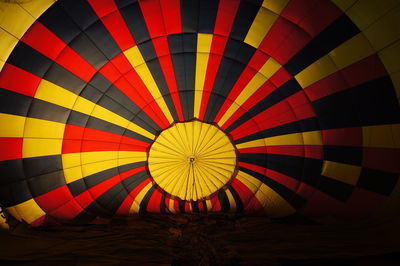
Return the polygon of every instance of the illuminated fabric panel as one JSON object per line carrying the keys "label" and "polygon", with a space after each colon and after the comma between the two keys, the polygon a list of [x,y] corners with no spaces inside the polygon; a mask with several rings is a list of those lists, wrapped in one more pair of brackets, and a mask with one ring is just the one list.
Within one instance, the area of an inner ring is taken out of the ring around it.
{"label": "illuminated fabric panel", "polygon": [[99,217],[145,213],[207,213],[211,212],[262,213],[274,218],[298,213],[311,217],[330,216],[346,219],[358,219],[395,211],[399,209],[400,139],[400,67],[399,1],[283,0],[222,0],[216,1],[134,0],[77,0],[37,1],[23,3],[0,3],[0,204],[13,216],[35,226],[52,221],[88,223]]}

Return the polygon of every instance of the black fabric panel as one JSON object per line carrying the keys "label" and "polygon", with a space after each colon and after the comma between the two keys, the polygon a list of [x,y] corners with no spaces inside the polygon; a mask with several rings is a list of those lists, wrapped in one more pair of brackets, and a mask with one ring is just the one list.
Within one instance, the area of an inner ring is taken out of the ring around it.
{"label": "black fabric panel", "polygon": [[97,216],[97,215],[88,212],[84,210],[80,213],[73,219],[71,221],[72,224],[88,224],[92,222]]}
{"label": "black fabric panel", "polygon": [[33,99],[27,116],[40,119],[52,121],[62,123],[66,123],[71,112],[71,110],[48,102],[37,99]]}
{"label": "black fabric panel", "polygon": [[160,212],[163,213],[167,213],[167,208],[165,203],[166,197],[166,193],[167,192],[163,191],[160,203]]}
{"label": "black fabric panel", "polygon": [[97,104],[114,113],[130,121],[134,116],[134,114],[132,113],[123,106],[109,97],[104,95],[99,101]]}
{"label": "black fabric panel", "polygon": [[99,104],[98,102],[104,94],[104,93],[89,84],[87,84],[87,85],[82,91],[79,96],[80,96],[88,100],[97,104]]}
{"label": "black fabric panel", "polygon": [[151,197],[153,194],[156,188],[156,185],[153,185],[146,194],[140,203],[139,212],[140,214],[148,212],[147,211],[147,206]]}
{"label": "black fabric panel", "polygon": [[126,5],[125,1],[119,1],[117,0],[116,3],[120,8],[120,12],[126,23],[136,43],[139,44],[144,42],[150,40],[150,36],[146,26],[144,18],[139,5],[137,2]]}
{"label": "black fabric panel", "polygon": [[196,33],[198,32],[199,12],[199,6],[200,8],[199,0],[192,0],[190,1],[180,1],[181,18],[182,28],[182,32],[186,33],[184,32]]}
{"label": "black fabric panel", "polygon": [[54,63],[49,69],[47,73],[45,74],[43,78],[59,86],[76,94],[79,94],[85,86],[86,84],[83,80],[73,74],[61,66],[56,63]]}
{"label": "black fabric panel", "polygon": [[24,170],[23,163],[22,159],[16,159],[12,160],[0,161],[0,171],[2,174],[0,180],[0,187],[1,187],[8,184],[20,181],[27,179],[26,178]]}
{"label": "black fabric panel", "polygon": [[10,207],[19,204],[28,200],[32,198],[32,195],[30,189],[26,180],[22,180],[5,185],[1,185],[0,188],[0,204],[5,207]]}
{"label": "black fabric panel", "polygon": [[289,189],[281,184],[263,175],[249,169],[243,167],[239,167],[239,171],[240,170],[256,178],[268,186],[276,192],[281,196],[292,206],[296,209],[300,208],[307,201]]}
{"label": "black fabric panel", "polygon": [[59,2],[62,7],[66,12],[80,28],[84,30],[94,23],[99,19],[93,10],[88,2],[83,0],[64,0]]}
{"label": "black fabric panel", "polygon": [[216,18],[218,10],[219,1],[213,0],[201,0],[199,4],[200,4],[199,14],[198,21],[198,32],[201,33],[205,33],[212,34],[214,30]]}
{"label": "black fabric panel", "polygon": [[379,194],[389,196],[393,191],[397,183],[398,183],[399,175],[398,173],[383,172],[383,171],[366,168],[362,168],[360,176],[358,180],[357,187],[359,187]]}
{"label": "black fabric panel", "polygon": [[67,184],[67,186],[73,197],[75,197],[84,192],[88,189],[84,179],[79,179]]}
{"label": "black fabric panel", "polygon": [[262,4],[262,0],[254,0],[252,1],[241,1],[231,30],[230,37],[241,41],[245,41],[244,40]]}
{"label": "black fabric panel", "polygon": [[236,191],[232,186],[229,186],[228,188],[230,192],[231,192],[236,204],[236,212],[241,213],[243,212],[244,208],[242,200],[239,195]]}
{"label": "black fabric panel", "polygon": [[[72,19],[70,15],[60,6],[60,2],[55,2],[49,9],[44,12],[42,16],[39,17],[38,21],[44,25],[62,40],[67,44],[71,41],[78,35],[82,32]],[[62,24],[57,22],[62,21]]]}
{"label": "black fabric panel", "polygon": [[185,201],[183,200],[179,200],[178,202],[179,210],[181,213],[185,213]]}
{"label": "black fabric panel", "polygon": [[316,117],[312,117],[314,118],[309,118],[282,125],[276,127],[261,131],[255,133],[234,141],[235,145],[242,143],[258,139],[288,134],[303,132],[311,131],[320,130],[320,126]]}
{"label": "black fabric panel", "polygon": [[[89,120],[89,116],[72,110],[68,118],[67,123],[68,124],[74,125],[82,127],[86,127],[87,121]],[[101,130],[103,129],[95,128],[93,129],[97,129]]]}
{"label": "black fabric panel", "polygon": [[194,201],[192,202],[191,203],[192,211],[195,213],[199,213],[199,210],[198,201]]}
{"label": "black fabric panel", "polygon": [[83,58],[97,70],[104,66],[108,61],[107,57],[103,54],[92,40],[90,40],[88,36],[83,32],[73,39],[69,45],[72,49],[73,49]]}
{"label": "black fabric panel", "polygon": [[1,88],[0,89],[0,113],[4,113],[22,116],[27,116],[31,103],[33,99],[31,97],[11,91]]}
{"label": "black fabric panel", "polygon": [[343,163],[357,165],[361,165],[362,159],[362,147],[340,146],[329,146],[327,145],[323,147],[324,153],[324,159],[326,160]]}
{"label": "black fabric panel", "polygon": [[121,182],[126,188],[129,192],[130,192],[139,185],[143,182],[148,178],[148,175],[146,171],[142,171],[142,172],[137,173],[130,177],[129,177]]}
{"label": "black fabric panel", "polygon": [[240,117],[227,128],[225,131],[230,132],[238,127],[253,117],[264,111],[274,105],[282,101],[286,98],[294,94],[302,89],[298,82],[293,78],[292,78],[271,93],[254,106],[243,115]]}
{"label": "black fabric panel", "polygon": [[96,88],[102,92],[105,93],[113,84],[109,81],[99,72],[97,72],[92,78],[89,83],[92,86]]}
{"label": "black fabric panel", "polygon": [[101,21],[100,20],[95,23],[85,30],[85,32],[87,35],[93,42],[100,51],[109,59],[111,59],[122,52],[112,36],[110,34]]}
{"label": "black fabric panel", "polygon": [[221,206],[221,210],[224,212],[228,212],[230,209],[230,205],[229,200],[225,192],[226,191],[220,190],[218,193],[218,198]]}
{"label": "black fabric panel", "polygon": [[122,203],[126,198],[128,194],[126,190],[121,183],[119,183],[114,186],[108,190],[95,200],[99,205],[106,209],[110,216],[113,216],[116,212]]}
{"label": "black fabric panel", "polygon": [[336,180],[322,176],[321,175],[319,186],[319,190],[340,201],[345,202],[348,200],[352,193],[355,187],[349,184],[344,183]]}
{"label": "black fabric panel", "polygon": [[34,49],[20,41],[19,41],[11,53],[7,60],[7,63],[18,67],[37,76],[42,78],[48,70],[53,63],[52,61]]}
{"label": "black fabric panel", "polygon": [[52,172],[32,177],[28,179],[28,184],[33,197],[37,197],[41,195],[45,194],[66,184],[63,170],[59,170],[59,171]]}
{"label": "black fabric panel", "polygon": [[344,14],[335,21],[319,34],[308,44],[287,62],[284,67],[291,75],[295,75],[332,50],[341,44],[355,35],[360,32],[356,25]]}
{"label": "black fabric panel", "polygon": [[25,173],[25,176],[29,178],[32,177],[49,173],[55,172],[63,169],[62,164],[62,160],[61,155],[49,155],[51,156],[46,156],[27,158],[22,159]]}

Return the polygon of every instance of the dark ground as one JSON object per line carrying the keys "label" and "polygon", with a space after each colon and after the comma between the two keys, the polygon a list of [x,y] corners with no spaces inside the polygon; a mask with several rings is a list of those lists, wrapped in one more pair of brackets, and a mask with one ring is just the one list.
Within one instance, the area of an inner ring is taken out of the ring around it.
{"label": "dark ground", "polygon": [[298,265],[400,265],[400,240],[399,219],[393,219],[389,222],[368,222],[353,224],[323,224],[309,221],[297,216],[281,220],[273,220],[263,217],[237,217],[220,214],[222,215],[185,215],[181,216],[155,215],[148,215],[128,220],[124,219],[115,219],[109,224],[48,226],[41,228],[30,228],[24,224],[18,224],[10,232],[0,231],[0,265]]}

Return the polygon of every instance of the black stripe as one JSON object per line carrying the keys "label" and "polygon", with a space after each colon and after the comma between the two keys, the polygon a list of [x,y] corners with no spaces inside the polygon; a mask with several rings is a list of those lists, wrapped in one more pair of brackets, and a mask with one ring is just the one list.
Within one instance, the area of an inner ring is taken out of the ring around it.
{"label": "black stripe", "polygon": [[166,192],[164,191],[163,190],[161,199],[160,204],[160,212],[163,213],[167,213],[167,208],[165,203],[166,197]]}
{"label": "black stripe", "polygon": [[[37,197],[41,195],[45,194],[66,184],[63,170],[53,172],[39,175],[32,177],[28,179],[28,185],[33,197]],[[40,157],[38,158],[42,158],[44,157]]]}
{"label": "black stripe", "polygon": [[378,170],[371,169],[367,168],[362,168],[360,176],[358,180],[357,187],[359,187],[379,194],[388,196],[392,193],[398,182],[399,177],[399,173],[395,173],[385,172]]}
{"label": "black stripe", "polygon": [[86,85],[86,82],[81,79],[61,66],[56,63],[54,63],[48,70],[44,76],[43,78],[61,87],[74,93],[74,94],[78,94],[83,90]]}
{"label": "black stripe", "polygon": [[142,13],[138,2],[133,2],[128,3],[124,0],[116,0],[115,2],[119,8],[119,10],[126,23],[126,24],[130,31],[136,43],[139,44],[144,42],[150,40],[150,36]]}
{"label": "black stripe", "polygon": [[52,121],[62,123],[66,123],[71,112],[71,110],[51,103],[36,99],[33,99],[27,116],[30,117],[35,118]]}
{"label": "black stripe", "polygon": [[180,1],[181,20],[182,26],[182,32],[187,33],[197,33],[198,31],[199,13],[200,3],[199,5],[199,0],[194,0],[190,1]]}
{"label": "black stripe", "polygon": [[213,0],[201,0],[199,4],[200,4],[198,22],[198,32],[201,33],[205,33],[212,34],[214,30],[216,18],[218,10],[219,1]]}
{"label": "black stripe", "polygon": [[361,165],[362,161],[362,157],[363,149],[362,147],[342,146],[330,146],[327,145],[323,146],[324,155],[324,159],[326,160],[343,163],[357,165]]}
{"label": "black stripe", "polygon": [[355,187],[352,185],[333,179],[322,176],[321,175],[320,181],[318,187],[319,190],[340,201],[346,202],[350,197]]}
{"label": "black stripe", "polygon": [[249,169],[243,167],[239,167],[239,171],[240,170],[256,178],[272,189],[286,200],[290,205],[296,209],[300,208],[302,206],[306,203],[306,200],[289,189],[283,185],[263,175]]}
{"label": "black stripe", "polygon": [[213,122],[214,119],[231,90],[242,73],[248,63],[254,54],[256,49],[242,42],[237,41],[230,38],[227,43],[221,63],[216,76],[212,91],[211,97],[210,97],[205,116],[205,122]]}
{"label": "black stripe", "polygon": [[218,198],[221,206],[221,210],[224,212],[228,212],[230,209],[230,205],[229,200],[225,192],[226,191],[220,190],[218,193]]}
{"label": "black stripe", "polygon": [[39,157],[25,158],[23,159],[23,163],[25,174],[25,176],[29,178],[32,177],[45,174],[50,173],[61,170],[63,169],[62,164],[62,160],[61,155],[51,155],[49,156],[43,156]]}
{"label": "black stripe", "polygon": [[236,39],[243,42],[263,2],[262,0],[250,0],[252,1],[246,0],[248,1],[241,1],[238,10],[231,30],[230,37]]}
{"label": "black stripe", "polygon": [[318,35],[284,65],[284,68],[293,76],[300,72],[308,66],[326,54],[330,51],[338,46],[355,35],[360,32],[356,25],[344,14],[343,14]]}
{"label": "black stripe", "polygon": [[197,35],[193,34],[181,34],[177,35],[172,35],[168,36],[168,41],[171,53],[174,69],[176,79],[183,111],[184,117],[186,121],[190,120],[194,118],[194,98],[195,76],[196,57],[197,41]]}
{"label": "black stripe", "polygon": [[183,213],[187,212],[185,210],[185,201],[183,200],[178,200],[179,211],[182,213]]}
{"label": "black stripe", "polygon": [[97,72],[92,78],[89,83],[92,86],[104,93],[112,86],[114,85],[99,72]]}
{"label": "black stripe", "polygon": [[4,113],[22,116],[27,116],[30,107],[32,102],[33,98],[28,96],[11,91],[1,88],[0,89],[0,113]]}
{"label": "black stripe", "polygon": [[[102,182],[112,177],[129,170],[137,168],[146,164],[145,162],[139,162],[126,165],[105,170],[91,175],[75,181],[68,184],[69,189],[74,197],[80,194]],[[132,176],[139,177],[146,176],[146,171],[142,171]]]}
{"label": "black stripe", "polygon": [[240,213],[243,212],[244,208],[242,200],[239,195],[236,191],[232,186],[229,186],[228,188],[230,192],[231,192],[236,204],[236,212]]}
{"label": "black stripe", "polygon": [[17,44],[8,58],[7,63],[11,64],[20,68],[41,78],[43,77],[53,63],[52,61],[34,49],[20,41]]}
{"label": "black stripe", "polygon": [[140,203],[139,214],[147,213],[147,206],[151,197],[154,193],[154,190],[155,192],[157,186],[155,185],[154,184],[146,194]]}
{"label": "black stripe", "polygon": [[191,201],[192,212],[195,213],[199,213],[199,208],[198,201],[193,201],[192,203]]}
{"label": "black stripe", "polygon": [[1,175],[0,182],[0,202],[4,207],[8,207],[13,206],[28,200],[32,198],[32,197],[26,178],[24,171],[22,158],[13,160],[0,161],[0,171]]}
{"label": "black stripe", "polygon": [[240,117],[225,130],[228,132],[230,132],[238,127],[255,116],[266,110],[276,104],[282,101],[286,98],[294,94],[302,89],[298,82],[293,78],[285,82],[285,83],[263,99],[244,114]]}

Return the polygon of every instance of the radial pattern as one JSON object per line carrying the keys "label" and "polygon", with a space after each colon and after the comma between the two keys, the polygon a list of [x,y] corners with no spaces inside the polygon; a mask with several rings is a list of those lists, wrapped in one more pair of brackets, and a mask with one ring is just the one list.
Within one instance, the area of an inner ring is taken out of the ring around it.
{"label": "radial pattern", "polygon": [[299,213],[303,215],[359,218],[399,210],[400,138],[400,66],[400,1],[331,0],[90,0],[33,0],[29,1],[1,1],[0,6],[0,192],[0,204],[12,215],[33,225],[54,221],[87,223],[94,219],[147,212],[166,213],[213,212],[264,213],[274,218]]}
{"label": "radial pattern", "polygon": [[183,200],[195,201],[208,197],[223,187],[231,179],[236,167],[236,151],[229,138],[219,129],[216,126],[196,121],[191,122],[177,123],[162,132],[157,138],[150,148],[148,159],[148,165],[151,176],[160,187],[171,195]]}

